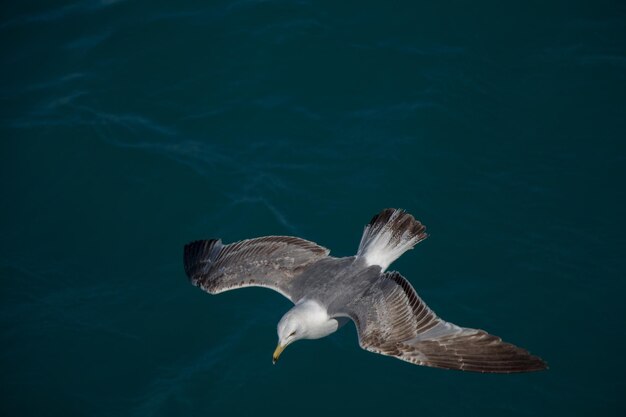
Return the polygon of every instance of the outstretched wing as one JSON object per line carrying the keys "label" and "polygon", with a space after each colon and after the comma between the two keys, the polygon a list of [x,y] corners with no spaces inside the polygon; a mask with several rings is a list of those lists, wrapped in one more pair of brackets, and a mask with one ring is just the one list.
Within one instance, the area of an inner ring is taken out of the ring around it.
{"label": "outstretched wing", "polygon": [[369,351],[398,358],[414,364],[442,368],[481,372],[502,373],[535,371],[547,368],[546,364],[541,359],[518,347],[504,342],[499,338],[480,330],[460,327],[439,318],[420,298],[407,280],[396,272],[387,272],[360,298],[348,303],[342,312],[356,323],[360,346]]}
{"label": "outstretched wing", "polygon": [[184,249],[184,260],[185,272],[193,284],[212,294],[216,294],[229,290],[243,287],[254,286],[266,287],[277,291],[292,301],[290,294],[290,288],[292,279],[303,271],[310,264],[329,255],[329,250],[314,243],[297,237],[275,236],[268,236],[238,242],[227,245],[222,244],[221,240],[209,240],[197,241],[187,244]]}

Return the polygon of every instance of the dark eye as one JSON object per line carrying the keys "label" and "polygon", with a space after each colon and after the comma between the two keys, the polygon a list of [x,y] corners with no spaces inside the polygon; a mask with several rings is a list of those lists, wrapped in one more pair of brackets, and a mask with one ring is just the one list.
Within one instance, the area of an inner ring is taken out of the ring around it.
{"label": "dark eye", "polygon": [[290,337],[295,335],[296,333],[296,331],[294,331],[288,336]]}

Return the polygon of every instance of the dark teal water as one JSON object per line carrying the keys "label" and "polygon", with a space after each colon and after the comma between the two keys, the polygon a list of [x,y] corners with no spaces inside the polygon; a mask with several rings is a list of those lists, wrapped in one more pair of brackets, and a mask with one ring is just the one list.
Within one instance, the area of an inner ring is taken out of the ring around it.
{"label": "dark teal water", "polygon": [[[524,2],[520,4],[461,2],[373,2],[295,1],[172,2],[168,1],[3,2],[0,11],[0,142],[2,199],[0,203],[0,302],[2,416],[201,416],[242,415],[485,416],[624,415],[626,248],[624,211],[626,168],[626,7],[618,2]],[[279,295],[260,288],[236,291],[213,297],[188,284],[182,268],[182,246],[191,239],[221,237],[227,242],[268,234],[300,235],[330,248],[337,257],[355,253],[364,223],[383,207],[404,207],[428,226],[431,237],[391,266],[404,274],[439,315],[461,325],[484,328],[545,358],[551,366],[548,372],[518,375],[481,375],[418,367],[360,350],[352,324],[326,339],[291,345],[277,366],[271,364],[278,320],[291,304]]]}

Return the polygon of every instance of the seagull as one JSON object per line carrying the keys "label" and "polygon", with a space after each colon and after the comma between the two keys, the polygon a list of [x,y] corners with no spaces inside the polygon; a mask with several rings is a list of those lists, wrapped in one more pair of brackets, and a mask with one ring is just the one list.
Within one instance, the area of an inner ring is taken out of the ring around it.
{"label": "seagull", "polygon": [[284,314],[277,326],[278,344],[273,354],[273,363],[277,362],[285,348],[296,341],[304,339],[318,339],[332,334],[350,320],[356,325],[360,347],[372,352],[397,358],[413,364],[439,368],[488,373],[507,373],[537,371],[547,369],[546,363],[538,357],[483,330],[461,327],[441,319],[421,299],[407,279],[397,272],[386,272],[390,264],[427,237],[425,226],[403,210],[388,208],[374,216],[365,227],[356,256],[340,258],[329,256],[329,250],[315,243],[297,237],[281,236],[266,236],[224,245],[220,239],[200,240],[187,244],[184,248],[184,269],[192,284],[212,294],[245,287],[265,287],[278,292],[294,303],[294,307]]}

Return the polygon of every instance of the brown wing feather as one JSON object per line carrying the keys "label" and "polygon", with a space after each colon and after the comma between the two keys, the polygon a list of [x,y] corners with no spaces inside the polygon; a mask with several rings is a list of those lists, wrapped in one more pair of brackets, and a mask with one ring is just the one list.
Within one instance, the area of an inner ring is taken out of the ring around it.
{"label": "brown wing feather", "polygon": [[279,292],[290,299],[289,291],[292,278],[300,274],[302,270],[312,263],[328,255],[329,250],[309,241],[295,237],[279,236],[268,236],[238,242],[224,246],[220,240],[212,240],[196,241],[184,246],[184,263],[186,273],[193,284],[212,294],[216,294],[229,290],[249,286],[258,286],[270,288]]}
{"label": "brown wing feather", "polygon": [[450,369],[482,372],[501,373],[524,372],[543,370],[547,367],[544,361],[525,350],[514,345],[504,342],[498,337],[487,333],[481,330],[464,329],[468,332],[441,337],[431,340],[426,340],[411,342],[399,343],[398,350],[403,353],[398,358],[420,365]]}
{"label": "brown wing feather", "polygon": [[480,330],[463,328],[440,319],[420,298],[407,280],[396,272],[389,272],[381,275],[381,279],[362,297],[348,305],[346,314],[356,322],[361,347],[372,352],[395,357],[414,364],[435,367],[470,371],[499,373],[524,372],[546,369],[545,362],[525,350],[503,341],[499,338]]}

